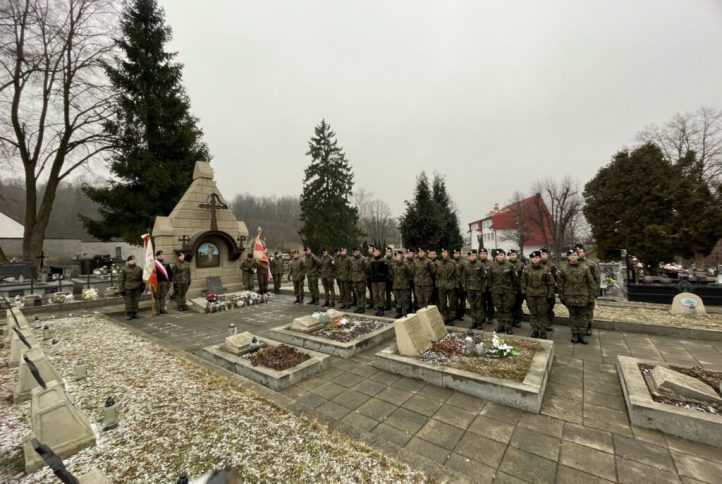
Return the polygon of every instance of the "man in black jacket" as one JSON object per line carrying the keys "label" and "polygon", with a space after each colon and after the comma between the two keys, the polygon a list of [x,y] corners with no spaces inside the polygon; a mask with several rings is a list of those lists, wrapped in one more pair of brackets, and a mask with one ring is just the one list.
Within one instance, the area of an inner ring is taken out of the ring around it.
{"label": "man in black jacket", "polygon": [[384,316],[385,298],[386,282],[389,276],[389,268],[386,261],[381,257],[381,253],[379,249],[375,247],[373,254],[373,258],[369,265],[369,275],[372,287],[373,301],[377,309],[375,316]]}

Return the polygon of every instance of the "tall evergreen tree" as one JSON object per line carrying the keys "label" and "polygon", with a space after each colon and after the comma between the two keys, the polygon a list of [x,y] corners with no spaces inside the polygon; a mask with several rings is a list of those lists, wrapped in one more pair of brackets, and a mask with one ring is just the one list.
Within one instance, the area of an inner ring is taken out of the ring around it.
{"label": "tall evergreen tree", "polygon": [[436,203],[433,198],[427,175],[423,172],[418,176],[413,201],[405,201],[406,207],[405,213],[400,218],[399,223],[403,244],[409,248],[437,249],[443,228],[442,220]]}
{"label": "tall evergreen tree", "polygon": [[311,161],[305,170],[301,200],[301,228],[299,233],[305,246],[311,247],[315,252],[321,248],[350,247],[357,245],[361,234],[358,228],[358,212],[351,202],[353,187],[353,173],[342,147],[338,146],[335,133],[325,119],[314,128],[315,134],[309,142],[309,151],[305,154],[311,157]]}
{"label": "tall evergreen tree", "polygon": [[171,29],[165,24],[163,12],[155,0],[134,0],[124,11],[121,23],[122,37],[118,43],[123,55],[106,68],[115,93],[114,115],[105,127],[106,134],[113,140],[115,150],[110,169],[114,176],[105,187],[84,186],[85,193],[100,206],[100,221],[82,217],[87,232],[103,241],[118,236],[131,243],[138,243],[140,235],[153,225],[155,216],[169,214],[192,181],[192,174],[196,161],[210,159],[207,147],[202,141],[202,133],[190,111],[190,101],[182,85],[182,65],[173,61],[176,54],[164,50],[171,37]]}
{"label": "tall evergreen tree", "polygon": [[445,248],[449,250],[460,249],[463,244],[463,239],[460,229],[458,216],[451,200],[447,192],[446,185],[443,177],[439,174],[435,174],[432,186],[432,197],[437,207],[441,224],[441,230],[437,246],[441,248]]}

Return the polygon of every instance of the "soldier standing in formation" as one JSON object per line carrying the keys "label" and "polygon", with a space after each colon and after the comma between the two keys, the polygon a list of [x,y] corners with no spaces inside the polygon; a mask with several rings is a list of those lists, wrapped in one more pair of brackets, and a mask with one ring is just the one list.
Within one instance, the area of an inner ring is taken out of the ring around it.
{"label": "soldier standing in formation", "polygon": [[409,282],[410,286],[410,304],[409,308],[410,312],[415,312],[418,306],[415,292],[415,288],[413,276],[414,267],[415,255],[412,249],[407,249],[405,256],[405,261],[408,265],[412,275]]}
{"label": "soldier standing in formation", "polygon": [[589,302],[594,303],[597,289],[594,278],[588,265],[580,262],[577,251],[570,248],[567,254],[567,263],[561,268],[559,279],[559,292],[561,303],[568,307],[572,336],[571,343],[589,344],[585,339]]}
{"label": "soldier standing in formation", "polygon": [[418,251],[418,257],[414,262],[413,271],[414,275],[413,279],[418,309],[422,309],[430,304],[433,288],[434,265],[426,256],[426,252],[421,247]]}
{"label": "soldier standing in formation", "polygon": [[164,262],[164,254],[162,250],[158,250],[156,253],[156,260],[162,265],[165,270],[165,275],[162,271],[156,270],[157,285],[156,296],[157,307],[156,312],[157,315],[163,314],[167,314],[166,308],[166,298],[170,290],[173,278],[173,274],[170,266]]}
{"label": "soldier standing in formation", "polygon": [[273,259],[270,263],[271,275],[272,273],[274,288],[274,293],[279,295],[280,291],[283,272],[283,260],[279,252],[275,252]]}
{"label": "soldier standing in formation", "polygon": [[288,280],[293,282],[295,299],[294,303],[303,304],[304,294],[304,281],[306,274],[305,259],[301,259],[299,251],[296,248],[293,252],[293,257],[290,270],[288,277]]}
{"label": "soldier standing in formation", "polygon": [[338,257],[335,262],[336,277],[338,283],[341,301],[340,309],[347,309],[351,308],[352,302],[351,262],[347,254],[347,248],[340,248]]}
{"label": "soldier standing in formation", "polygon": [[365,313],[366,305],[366,291],[367,285],[368,263],[366,259],[362,256],[359,248],[353,248],[353,256],[351,259],[351,278],[356,299],[357,309],[353,312],[360,314]]}
{"label": "soldier standing in formation", "polygon": [[[482,293],[482,302],[484,318],[487,324],[493,324],[493,321],[495,313],[491,290],[487,280]],[[479,263],[485,267],[485,272],[487,275],[494,263],[493,261],[489,260],[487,251],[484,247],[479,250]]]}
{"label": "soldier standing in formation", "polygon": [[522,316],[523,314],[522,308],[523,300],[522,291],[520,285],[521,276],[524,266],[523,262],[519,260],[517,251],[513,249],[510,249],[507,254],[509,263],[514,269],[516,277],[515,280],[515,297],[512,309],[512,319],[514,327],[521,327]]}
{"label": "soldier standing in formation", "polygon": [[429,304],[435,305],[439,305],[438,291],[438,287],[436,281],[436,269],[438,261],[436,252],[433,249],[428,252],[428,258],[432,264],[433,270],[431,275],[432,281],[432,290],[430,299]]}
{"label": "soldier standing in formation", "polygon": [[120,293],[124,297],[127,320],[135,319],[139,319],[138,312],[138,301],[145,287],[142,277],[144,271],[136,265],[135,256],[131,255],[127,259],[127,264],[120,270],[120,277],[119,286],[121,290]]}
{"label": "soldier standing in formation", "polygon": [[[366,281],[368,293],[368,297],[366,309],[371,309],[375,307],[374,296],[372,286],[371,274],[367,273]],[[374,257],[374,252],[375,248],[369,244],[367,247],[367,255],[365,258],[368,264]]]}
{"label": "soldier standing in formation", "polygon": [[[540,263],[552,276],[556,282],[558,276],[556,265],[549,259],[549,250],[545,248],[540,249],[541,256]],[[554,313],[554,308],[556,301],[555,293],[552,292],[547,301],[547,325],[545,328],[546,331],[552,331],[555,314]]]}
{"label": "soldier standing in formation", "polygon": [[516,296],[516,289],[517,285],[516,276],[516,271],[506,259],[505,254],[503,249],[497,249],[495,257],[496,261],[492,266],[488,274],[488,284],[490,288],[498,323],[496,330],[498,332],[506,331],[507,334],[513,334],[513,327],[512,312],[514,303]]}
{"label": "soldier standing in formation", "polygon": [[305,266],[308,284],[312,299],[307,304],[311,305],[314,304],[319,305],[319,291],[318,282],[320,270],[320,259],[313,253],[309,247],[306,247],[304,252],[305,256]]}
{"label": "soldier standing in formation", "polygon": [[386,283],[389,277],[389,268],[385,259],[381,255],[380,251],[377,247],[373,253],[373,258],[368,265],[368,270],[372,286],[372,301],[374,301],[377,310],[375,314],[377,316],[384,316],[385,303]]}
{"label": "soldier standing in formation", "polygon": [[[392,282],[389,275],[389,278],[386,282],[385,307],[386,310],[390,310],[392,306]],[[394,258],[393,251],[390,247],[386,247],[385,252],[384,260],[389,268],[394,262]]]}
{"label": "soldier standing in formation", "polygon": [[257,270],[257,266],[253,258],[253,254],[249,253],[246,259],[243,259],[240,265],[240,268],[242,272],[242,277],[244,289],[247,290],[252,291],[254,287],[254,276]]}
{"label": "soldier standing in formation", "polygon": [[333,257],[330,256],[328,250],[324,248],[321,252],[320,265],[320,275],[325,297],[325,302],[322,306],[329,307],[335,307],[335,292],[334,288],[335,264]]}
{"label": "soldier standing in formation", "polygon": [[548,269],[541,265],[541,251],[533,251],[530,255],[530,261],[532,262],[523,269],[520,285],[522,294],[525,295],[527,304],[531,315],[532,338],[537,338],[546,339],[546,334],[547,328],[551,325],[548,321],[548,299],[554,296],[555,284],[554,277]]}
{"label": "soldier standing in formation", "polygon": [[456,264],[457,268],[456,304],[456,310],[455,319],[459,321],[464,321],[464,317],[466,310],[466,294],[463,283],[464,277],[464,273],[466,262],[462,259],[460,249],[455,249],[453,253],[453,260]]}
{"label": "soldier standing in formation", "polygon": [[411,286],[413,278],[413,274],[411,266],[405,259],[402,252],[398,251],[396,253],[394,262],[390,266],[390,277],[392,281],[394,296],[396,303],[396,319],[406,316],[411,310]]}
{"label": "soldier standing in formation", "polygon": [[483,294],[486,287],[486,266],[477,259],[477,250],[471,250],[468,255],[468,261],[465,266],[463,272],[463,286],[470,305],[470,312],[472,320],[472,329],[476,329],[480,328],[484,321],[484,315]]}
{"label": "soldier standing in formation", "polygon": [[456,313],[456,304],[457,300],[456,296],[457,278],[457,265],[454,261],[450,259],[448,250],[442,248],[442,259],[437,263],[436,270],[436,286],[438,291],[439,305],[439,309],[446,325],[453,326]]}
{"label": "soldier standing in formation", "polygon": [[177,262],[173,269],[173,280],[174,292],[179,311],[187,311],[186,300],[186,294],[190,284],[191,280],[190,266],[185,261],[185,254],[181,252],[177,258]]}
{"label": "soldier standing in formation", "polygon": [[590,300],[585,312],[586,327],[585,334],[588,336],[592,335],[592,322],[594,317],[594,313],[596,297],[599,295],[600,290],[601,276],[599,267],[597,263],[586,258],[584,247],[580,242],[574,246],[579,256],[579,263],[586,265],[589,269],[595,284],[594,298]]}

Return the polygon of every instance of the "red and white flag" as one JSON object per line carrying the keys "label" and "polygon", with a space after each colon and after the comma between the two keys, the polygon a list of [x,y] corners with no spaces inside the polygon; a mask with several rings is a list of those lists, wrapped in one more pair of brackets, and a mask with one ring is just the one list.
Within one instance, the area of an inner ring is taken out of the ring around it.
{"label": "red and white flag", "polygon": [[261,238],[262,232],[261,226],[260,228],[259,226],[254,244],[253,253],[254,259],[268,274],[269,279],[271,277],[270,270],[270,264],[269,259],[264,242]]}
{"label": "red and white flag", "polygon": [[[152,287],[154,292],[157,288],[157,273],[156,275],[157,265],[155,259],[152,240],[151,239],[150,234],[145,234],[141,236],[143,240],[145,250],[144,254],[143,273],[142,277],[144,282]],[[161,264],[161,268],[165,271],[165,270]]]}

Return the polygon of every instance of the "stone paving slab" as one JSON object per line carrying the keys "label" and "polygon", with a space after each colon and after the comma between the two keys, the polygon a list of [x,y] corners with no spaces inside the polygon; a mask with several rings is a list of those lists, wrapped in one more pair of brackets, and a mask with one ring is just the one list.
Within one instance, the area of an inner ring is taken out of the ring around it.
{"label": "stone paving slab", "polygon": [[[623,482],[719,482],[722,475],[722,449],[631,426],[625,409],[619,405],[622,394],[615,368],[616,354],[637,355],[655,354],[659,360],[676,363],[682,361],[714,370],[722,370],[722,342],[682,339],[656,335],[595,330],[588,346],[571,345],[568,327],[557,327],[553,334],[556,355],[540,415],[528,413],[454,391],[374,369],[370,364],[377,347],[345,360],[332,356],[331,368],[282,392],[297,404],[310,408],[384,441],[432,460],[451,470],[462,472],[474,482],[558,482],[566,483]],[[185,351],[194,352],[202,347],[223,342],[229,322],[234,321],[240,331],[251,331],[268,338],[271,328],[313,311],[318,307],[292,304],[293,297],[277,296],[268,304],[210,315],[178,313],[133,321],[133,326]],[[515,332],[526,336],[529,330],[526,324]]]}

